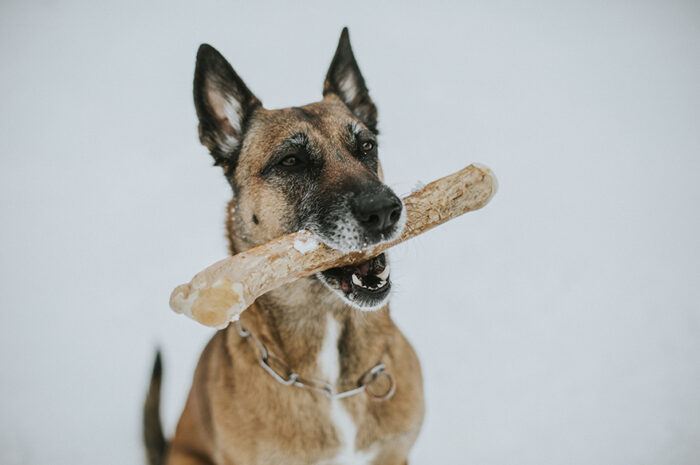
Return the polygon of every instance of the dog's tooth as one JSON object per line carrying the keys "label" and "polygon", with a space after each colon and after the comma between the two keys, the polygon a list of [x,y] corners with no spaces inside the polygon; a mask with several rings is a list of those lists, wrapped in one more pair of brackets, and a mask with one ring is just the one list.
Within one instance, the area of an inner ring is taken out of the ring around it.
{"label": "dog's tooth", "polygon": [[377,277],[381,279],[382,281],[386,281],[389,276],[390,272],[390,268],[387,266],[381,273],[377,274]]}
{"label": "dog's tooth", "polygon": [[352,277],[352,281],[354,284],[359,286],[363,286],[361,281],[357,275],[355,274],[353,274]]}
{"label": "dog's tooth", "polygon": [[384,287],[386,285],[387,281],[383,279],[382,279],[377,286],[377,288]]}

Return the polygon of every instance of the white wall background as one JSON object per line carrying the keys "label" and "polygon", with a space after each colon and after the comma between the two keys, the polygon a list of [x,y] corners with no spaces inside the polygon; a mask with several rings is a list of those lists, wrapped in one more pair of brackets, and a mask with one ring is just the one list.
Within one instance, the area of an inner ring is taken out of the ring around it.
{"label": "white wall background", "polygon": [[0,461],[4,464],[142,463],[140,410],[156,345],[162,346],[165,359],[164,422],[171,432],[180,413],[196,360],[211,331],[171,312],[166,305],[171,288],[226,253],[222,221],[229,188],[197,140],[191,88],[196,48],[209,41],[225,55],[269,109],[316,101],[342,25],[349,25],[356,55],[380,110],[382,159],[389,182],[400,193],[478,160],[492,167],[500,179],[500,192],[490,205],[393,251],[396,292],[392,306],[395,318],[420,353],[426,382],[427,420],[412,457],[414,464],[700,464],[700,5],[694,1],[468,2],[436,4],[410,2],[376,3],[162,2],[44,2],[3,1],[0,12]]}

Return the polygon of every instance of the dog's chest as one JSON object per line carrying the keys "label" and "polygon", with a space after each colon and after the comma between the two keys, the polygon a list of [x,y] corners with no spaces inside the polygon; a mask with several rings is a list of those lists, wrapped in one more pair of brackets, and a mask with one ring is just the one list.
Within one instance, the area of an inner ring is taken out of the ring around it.
{"label": "dog's chest", "polygon": [[[317,462],[317,465],[359,465],[370,464],[376,455],[376,448],[371,446],[363,450],[357,450],[356,446],[357,426],[352,417],[342,404],[348,400],[334,399],[330,403],[329,417],[331,425],[340,444],[335,456],[329,459]],[[324,379],[334,384],[338,379],[340,372],[340,364],[338,348],[338,341],[340,334],[340,324],[329,314],[327,318],[323,344],[318,356],[317,362]]]}

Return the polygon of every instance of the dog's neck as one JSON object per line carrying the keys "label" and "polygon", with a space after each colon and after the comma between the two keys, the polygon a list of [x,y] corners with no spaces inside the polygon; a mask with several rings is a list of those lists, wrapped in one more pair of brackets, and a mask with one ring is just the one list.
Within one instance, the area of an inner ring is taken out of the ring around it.
{"label": "dog's neck", "polygon": [[[280,358],[293,370],[305,376],[324,377],[324,370],[319,361],[324,345],[332,344],[337,350],[341,378],[357,379],[378,362],[390,343],[394,327],[389,315],[388,306],[374,312],[363,312],[348,306],[317,280],[311,277],[288,284],[266,294],[257,300],[253,306],[242,315],[241,324],[246,325],[262,339],[276,357]],[[335,335],[329,334],[329,328],[335,326]]]}

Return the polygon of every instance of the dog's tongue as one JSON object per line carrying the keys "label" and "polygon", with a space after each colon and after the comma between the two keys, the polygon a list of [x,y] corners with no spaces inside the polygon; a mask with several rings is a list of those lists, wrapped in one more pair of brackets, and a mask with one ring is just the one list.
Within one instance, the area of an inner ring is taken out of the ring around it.
{"label": "dog's tongue", "polygon": [[[352,273],[358,276],[364,277],[370,272],[371,266],[371,262],[375,259],[373,258],[356,266]],[[351,290],[351,285],[349,281],[343,280],[341,282],[341,287],[343,291],[348,292]]]}
{"label": "dog's tongue", "polygon": [[386,284],[389,276],[389,271],[383,253],[367,261],[351,267],[343,267],[343,271],[350,274],[344,275],[340,280],[340,287],[346,293],[352,291],[353,285],[363,288],[367,288],[374,290]]}
{"label": "dog's tongue", "polygon": [[358,266],[357,269],[359,275],[362,276],[366,275],[369,271],[370,267],[370,260],[363,263]]}

